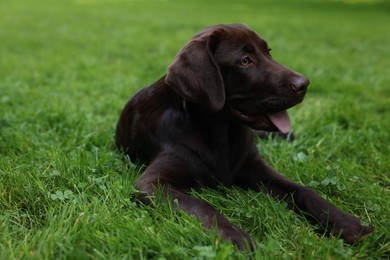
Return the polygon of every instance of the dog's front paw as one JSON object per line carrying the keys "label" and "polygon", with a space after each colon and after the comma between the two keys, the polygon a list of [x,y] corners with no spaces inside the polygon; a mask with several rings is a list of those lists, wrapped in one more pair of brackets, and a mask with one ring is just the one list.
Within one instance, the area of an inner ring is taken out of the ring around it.
{"label": "dog's front paw", "polygon": [[331,233],[335,235],[341,235],[345,242],[349,244],[354,244],[358,242],[365,236],[373,232],[374,228],[371,226],[365,226],[361,225],[360,220],[360,219],[351,215],[344,213],[343,215],[339,216],[336,220],[334,224],[334,228]]}
{"label": "dog's front paw", "polygon": [[225,225],[222,225],[218,227],[218,232],[221,237],[227,240],[229,240],[235,245],[242,251],[246,250],[247,249],[253,250],[254,248],[254,243],[251,237],[248,233],[241,229],[233,225],[229,224]]}

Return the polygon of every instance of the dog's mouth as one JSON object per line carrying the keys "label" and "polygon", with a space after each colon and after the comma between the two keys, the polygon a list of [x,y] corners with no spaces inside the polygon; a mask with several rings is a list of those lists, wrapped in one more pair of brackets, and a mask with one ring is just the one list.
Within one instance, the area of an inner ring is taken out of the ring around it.
{"label": "dog's mouth", "polygon": [[268,114],[267,115],[268,119],[274,124],[279,131],[283,133],[287,133],[291,131],[291,123],[287,110],[284,110],[279,112]]}
{"label": "dog's mouth", "polygon": [[249,125],[251,127],[255,129],[261,130],[272,131],[279,131],[282,133],[287,133],[291,131],[291,122],[287,110],[283,110],[278,112],[263,114],[257,115],[253,115],[247,114],[232,107],[230,107],[233,116],[238,120]]}

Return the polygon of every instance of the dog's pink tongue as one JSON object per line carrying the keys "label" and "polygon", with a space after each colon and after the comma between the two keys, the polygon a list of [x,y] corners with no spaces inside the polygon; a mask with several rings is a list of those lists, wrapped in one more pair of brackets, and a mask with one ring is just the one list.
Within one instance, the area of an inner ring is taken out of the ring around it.
{"label": "dog's pink tongue", "polygon": [[269,114],[267,116],[278,129],[279,131],[283,133],[287,133],[291,131],[291,124],[289,116],[286,110],[280,112]]}

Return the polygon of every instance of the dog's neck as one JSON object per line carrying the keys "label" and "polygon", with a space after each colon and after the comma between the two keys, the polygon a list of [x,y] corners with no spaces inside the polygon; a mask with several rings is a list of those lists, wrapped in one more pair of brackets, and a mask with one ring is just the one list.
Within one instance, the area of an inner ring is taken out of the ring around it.
{"label": "dog's neck", "polygon": [[229,115],[224,109],[218,112],[211,113],[205,108],[187,100],[183,100],[183,109],[188,113],[196,120],[202,121],[203,125],[205,121],[211,125],[213,127],[218,126],[218,128],[229,128],[230,124],[232,123]]}

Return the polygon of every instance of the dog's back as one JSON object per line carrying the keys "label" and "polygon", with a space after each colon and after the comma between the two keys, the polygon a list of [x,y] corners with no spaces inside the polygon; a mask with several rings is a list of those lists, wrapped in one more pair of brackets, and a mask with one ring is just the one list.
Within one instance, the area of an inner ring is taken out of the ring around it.
{"label": "dog's back", "polygon": [[[188,128],[183,125],[186,120],[184,119],[185,113],[183,113],[183,99],[175,93],[165,82],[165,75],[152,85],[139,91],[124,107],[117,125],[115,138],[117,147],[130,156],[131,161],[140,161],[146,163],[152,160],[155,155],[161,150],[163,145],[170,140],[178,137],[174,132],[183,131],[183,128]],[[180,125],[180,128],[175,126]]]}

